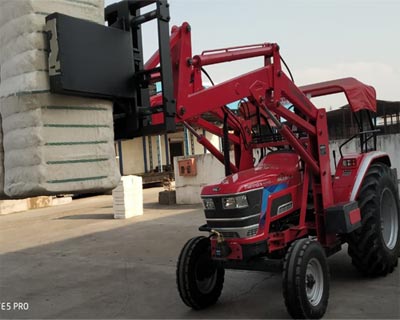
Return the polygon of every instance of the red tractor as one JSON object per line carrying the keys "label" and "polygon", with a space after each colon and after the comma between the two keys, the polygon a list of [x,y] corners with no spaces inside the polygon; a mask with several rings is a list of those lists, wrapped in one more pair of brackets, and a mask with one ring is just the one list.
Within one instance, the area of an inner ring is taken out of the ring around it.
{"label": "red tractor", "polygon": [[[289,314],[295,318],[321,318],[326,311],[329,293],[329,277],[327,257],[339,251],[346,242],[354,267],[367,276],[383,276],[392,272],[397,265],[400,251],[400,210],[397,174],[387,154],[376,150],[376,131],[372,115],[376,110],[375,90],[353,78],[340,79],[301,87],[296,86],[276,43],[267,43],[207,51],[193,56],[191,48],[191,29],[188,23],[173,27],[169,35],[169,6],[166,0],[128,0],[106,7],[107,27],[56,13],[47,17],[50,54],[50,82],[52,92],[114,99],[115,138],[120,139],[175,131],[177,124],[183,124],[205,148],[225,165],[226,177],[219,183],[204,187],[201,194],[207,223],[199,228],[209,235],[189,239],[179,256],[176,275],[179,293],[184,303],[194,309],[202,309],[216,303],[222,291],[225,269],[269,270],[283,268],[283,295]],[[344,92],[360,130],[353,138],[359,137],[360,153],[341,155],[334,176],[331,172],[327,117],[325,109],[315,107],[310,98]],[[215,64],[257,57],[263,62],[259,68],[207,88],[202,84],[202,73],[213,83],[204,67]],[[158,22],[159,49],[147,62],[143,61],[141,24],[154,19]],[[223,138],[223,153],[214,147],[206,137],[198,133],[197,127]],[[240,100],[239,112],[233,112],[226,104]],[[162,92],[150,94],[156,82],[161,82]],[[154,3],[155,9],[141,15],[140,9]],[[283,71],[281,63],[285,65],[290,77]],[[255,150],[262,156],[255,160]]]}
{"label": "red tractor", "polygon": [[[386,153],[376,150],[376,133],[371,115],[376,109],[375,90],[352,78],[337,80],[296,88],[280,68],[278,45],[273,44],[262,47],[271,49],[271,55],[264,56],[266,60],[273,58],[273,62],[254,72],[265,78],[247,81],[251,73],[203,91],[214,90],[219,101],[226,91],[251,85],[245,95],[240,97],[245,105],[251,105],[259,122],[255,125],[253,119],[236,116],[225,132],[224,140],[234,142],[233,136],[240,141],[234,147],[236,164],[232,164],[226,159],[227,176],[219,183],[202,188],[201,196],[203,200],[206,222],[199,230],[209,232],[209,236],[196,237],[189,240],[181,251],[177,267],[177,284],[180,295],[184,303],[194,309],[202,309],[215,303],[221,294],[225,269],[238,269],[268,271],[281,265],[283,272],[283,295],[288,312],[294,318],[321,318],[327,309],[329,290],[329,275],[327,257],[341,250],[343,244],[347,243],[353,265],[362,273],[369,276],[383,276],[392,272],[397,265],[400,252],[400,213],[399,194],[396,169],[392,168],[389,157]],[[308,98],[339,92],[344,92],[359,124],[360,152],[341,156],[334,175],[331,174],[327,119],[325,110],[316,108]],[[257,165],[253,165],[253,151],[255,147],[264,151]],[[282,96],[293,105],[293,113],[281,104]],[[235,54],[258,50],[253,48],[238,50],[234,48]],[[232,58],[230,49],[226,49],[224,53],[228,59]],[[230,111],[223,108],[226,116]],[[230,153],[227,145],[225,155]],[[203,56],[211,59],[212,54]],[[225,99],[224,104],[233,99]]]}
{"label": "red tractor", "polygon": [[[278,44],[265,44],[208,51],[194,57],[190,54],[188,24],[173,30],[172,39],[179,34],[181,38],[171,49],[180,48],[173,57],[173,64],[177,65],[176,74],[177,121],[182,123],[219,159],[225,163],[226,178],[216,184],[205,186],[201,191],[206,221],[199,229],[210,234],[190,239],[182,249],[177,266],[177,286],[183,302],[193,309],[203,309],[215,303],[222,292],[225,269],[268,270],[281,266],[283,270],[283,295],[288,312],[294,318],[321,318],[326,311],[329,294],[329,275],[327,257],[341,250],[343,244],[348,243],[348,252],[355,267],[364,274],[370,276],[383,276],[392,272],[397,265],[400,251],[400,215],[399,194],[396,169],[392,168],[388,154],[376,150],[376,131],[371,113],[376,112],[375,90],[353,78],[340,79],[297,88],[281,68],[281,58]],[[360,152],[346,155],[341,155],[335,174],[331,175],[327,118],[325,109],[315,107],[309,98],[344,92],[361,131],[345,143],[358,136],[360,140]],[[265,63],[261,68],[209,88],[203,88],[199,79],[202,68],[207,65],[247,58],[261,56]],[[214,150],[206,140],[194,130],[194,126],[201,127],[221,136],[224,142],[224,153]],[[213,113],[223,124],[222,129],[214,127],[200,116],[205,112]],[[235,100],[241,100],[240,115],[235,114],[225,106]],[[257,148],[261,153],[261,159],[254,166],[253,152]],[[230,163],[230,149],[234,151],[234,163]]]}

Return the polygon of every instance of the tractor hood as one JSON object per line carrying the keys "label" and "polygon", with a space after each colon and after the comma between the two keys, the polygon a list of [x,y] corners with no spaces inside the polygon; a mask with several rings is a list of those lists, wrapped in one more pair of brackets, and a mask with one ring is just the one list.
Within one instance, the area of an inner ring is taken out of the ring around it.
{"label": "tractor hood", "polygon": [[201,193],[202,196],[224,194],[234,194],[249,191],[256,189],[263,188],[283,183],[289,186],[299,183],[300,179],[300,174],[298,166],[298,156],[293,153],[280,153],[279,157],[275,154],[266,156],[256,167],[233,174],[225,178],[220,183],[204,186]]}

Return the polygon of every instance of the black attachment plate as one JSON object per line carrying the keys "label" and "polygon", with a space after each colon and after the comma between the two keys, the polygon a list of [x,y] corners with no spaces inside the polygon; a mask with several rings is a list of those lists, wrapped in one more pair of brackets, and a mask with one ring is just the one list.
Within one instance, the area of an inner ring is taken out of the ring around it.
{"label": "black attachment plate", "polygon": [[92,22],[58,13],[54,13],[46,17],[48,33],[50,42],[49,75],[52,92],[64,94],[104,98],[110,99],[115,98],[134,98],[134,79],[132,43],[130,32],[115,28],[111,28]]}

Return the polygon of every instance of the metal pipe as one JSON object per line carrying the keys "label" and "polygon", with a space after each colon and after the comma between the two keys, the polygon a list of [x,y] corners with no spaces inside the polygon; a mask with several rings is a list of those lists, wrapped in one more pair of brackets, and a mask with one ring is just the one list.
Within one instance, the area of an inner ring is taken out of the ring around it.
{"label": "metal pipe", "polygon": [[147,155],[146,140],[145,136],[142,136],[143,153],[144,166],[144,170],[146,174],[148,172]]}
{"label": "metal pipe", "polygon": [[120,141],[118,141],[117,146],[118,144],[118,149],[119,163],[120,173],[123,177],[124,174],[123,165],[122,146],[122,142]]}
{"label": "metal pipe", "polygon": [[229,167],[230,162],[229,151],[229,146],[228,127],[227,121],[228,119],[228,113],[225,113],[224,117],[223,128],[223,148],[224,160],[225,172],[225,176],[229,176],[231,174],[230,165]]}
{"label": "metal pipe", "polygon": [[190,138],[191,154],[194,155],[195,155],[196,151],[195,153],[194,139],[193,134],[190,134]]}
{"label": "metal pipe", "polygon": [[152,150],[153,152],[152,147],[152,137],[150,136],[148,136],[149,152],[149,157],[150,167],[150,171],[153,171],[153,155]]}
{"label": "metal pipe", "polygon": [[157,137],[157,160],[158,164],[159,172],[163,172],[162,161],[161,144],[161,137],[159,134]]}
{"label": "metal pipe", "polygon": [[334,149],[332,152],[333,156],[334,165],[335,171],[337,167],[336,151]]}
{"label": "metal pipe", "polygon": [[188,130],[186,126],[184,129],[184,139],[185,153],[184,151],[186,157],[187,156],[189,155],[189,145],[188,138],[189,140],[188,134]]}
{"label": "metal pipe", "polygon": [[[204,128],[202,131],[202,135],[205,136],[206,136],[206,131]],[[207,149],[203,146],[203,150],[204,148],[203,153],[206,154],[207,153]]]}
{"label": "metal pipe", "polygon": [[131,25],[133,27],[135,27],[139,25],[154,19],[157,18],[157,10],[153,10],[153,11],[148,12],[141,15],[133,19],[132,18]]}
{"label": "metal pipe", "polygon": [[269,45],[264,47],[238,50],[229,51],[218,53],[201,55],[197,55],[193,57],[192,62],[195,67],[200,67],[208,65],[232,61],[249,58],[260,56],[272,56],[274,49],[274,45]]}
{"label": "metal pipe", "polygon": [[168,135],[166,133],[164,136],[165,151],[166,157],[166,163],[168,167],[170,164],[169,147],[168,139]]}

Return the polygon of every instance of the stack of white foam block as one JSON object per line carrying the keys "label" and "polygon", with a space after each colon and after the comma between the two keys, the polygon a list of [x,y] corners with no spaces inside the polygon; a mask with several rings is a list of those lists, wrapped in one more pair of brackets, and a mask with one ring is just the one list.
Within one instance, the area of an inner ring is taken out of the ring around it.
{"label": "stack of white foam block", "polygon": [[113,201],[114,219],[124,219],[143,214],[143,198],[142,177],[136,176],[123,176],[117,188],[113,190],[112,194],[113,196]]}
{"label": "stack of white foam block", "polygon": [[3,120],[4,172],[4,190],[7,195],[17,198],[64,193],[98,192],[114,188],[118,183],[120,178],[115,157],[113,134],[112,103],[108,101],[56,95],[50,93],[47,56],[48,52],[45,29],[45,16],[54,12],[58,12],[104,24],[104,0],[0,0],[0,63],[1,71],[0,94],[0,110]]}

